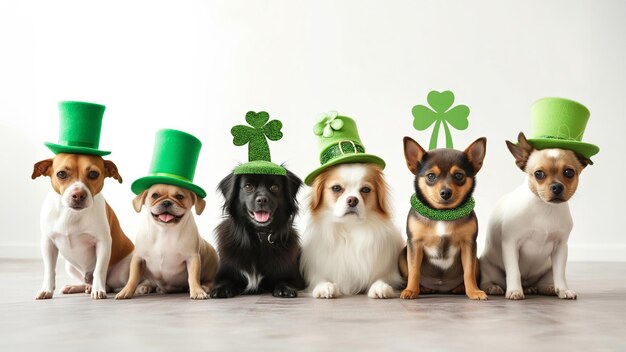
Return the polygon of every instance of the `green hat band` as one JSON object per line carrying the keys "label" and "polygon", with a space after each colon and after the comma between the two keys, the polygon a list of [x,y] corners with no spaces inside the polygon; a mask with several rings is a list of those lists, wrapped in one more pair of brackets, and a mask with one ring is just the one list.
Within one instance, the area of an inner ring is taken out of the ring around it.
{"label": "green hat band", "polygon": [[77,147],[95,148],[97,149],[99,145],[95,143],[91,142],[72,141],[68,140],[61,140],[60,139],[59,144],[68,146]]}
{"label": "green hat band", "polygon": [[320,162],[322,165],[325,164],[331,160],[345,154],[350,154],[365,153],[364,147],[349,140],[340,141],[326,149],[320,156]]}

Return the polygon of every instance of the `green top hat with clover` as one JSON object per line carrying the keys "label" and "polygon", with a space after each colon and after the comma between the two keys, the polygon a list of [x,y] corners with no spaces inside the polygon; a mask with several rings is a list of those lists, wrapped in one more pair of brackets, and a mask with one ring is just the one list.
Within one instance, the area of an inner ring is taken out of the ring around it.
{"label": "green top hat with clover", "polygon": [[153,155],[149,175],[138,179],[131,186],[132,193],[139,194],[150,187],[155,184],[168,184],[184,188],[193,192],[201,198],[206,198],[206,192],[200,187],[193,183],[197,163],[200,150],[202,145],[199,139],[190,134],[181,131],[170,129],[157,130]]}
{"label": "green top hat with clover", "polygon": [[59,111],[59,123],[60,121],[58,143],[45,142],[44,144],[54,153],[88,154],[102,156],[110,154],[110,151],[105,151],[99,150],[99,144],[103,114],[105,110],[105,106],[103,105],[85,102],[73,101],[63,101],[58,103]]}
{"label": "green top hat with clover", "polygon": [[532,126],[531,130],[532,134],[528,141],[535,149],[558,148],[572,150],[587,158],[589,158],[599,152],[599,146],[584,142],[582,140],[590,114],[589,110],[583,105],[575,101],[562,98],[550,97],[538,100],[531,106],[531,120]]}
{"label": "green top hat with clover", "polygon": [[318,175],[328,168],[335,165],[347,163],[373,163],[384,169],[385,165],[384,160],[377,156],[366,153],[362,142],[361,141],[355,121],[351,118],[346,116],[341,116],[335,111],[331,111],[324,115],[314,127],[314,134],[319,137],[320,163],[322,165],[310,173],[305,179],[305,184],[310,186]]}
{"label": "green top hat with clover", "polygon": [[249,162],[239,165],[233,170],[234,174],[265,174],[286,176],[287,172],[285,168],[272,162],[269,147],[267,140],[278,141],[283,137],[283,133],[281,132],[282,122],[278,120],[270,120],[269,114],[263,111],[259,112],[250,111],[246,113],[245,120],[251,126],[239,125],[234,126],[231,130],[233,137],[233,144],[237,146],[242,146],[248,143],[248,158]]}

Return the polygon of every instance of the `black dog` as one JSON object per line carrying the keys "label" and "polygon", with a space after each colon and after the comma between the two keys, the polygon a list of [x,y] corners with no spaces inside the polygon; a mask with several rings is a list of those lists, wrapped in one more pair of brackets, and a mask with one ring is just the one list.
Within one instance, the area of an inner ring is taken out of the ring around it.
{"label": "black dog", "polygon": [[226,217],[216,229],[218,250],[220,255],[220,267],[215,281],[215,285],[210,294],[214,298],[228,298],[244,293],[254,293],[267,290],[277,297],[297,297],[297,289],[303,289],[305,285],[299,269],[299,261],[301,250],[299,235],[292,225],[298,210],[296,195],[303,182],[289,170],[286,176],[245,174],[241,175],[230,174],[221,181],[218,187],[225,199],[223,210]]}

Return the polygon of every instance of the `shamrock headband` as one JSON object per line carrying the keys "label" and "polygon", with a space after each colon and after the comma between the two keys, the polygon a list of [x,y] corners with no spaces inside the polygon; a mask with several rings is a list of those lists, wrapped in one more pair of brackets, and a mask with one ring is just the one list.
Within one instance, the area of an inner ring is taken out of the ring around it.
{"label": "shamrock headband", "polygon": [[262,111],[257,113],[253,111],[249,111],[245,117],[246,122],[251,126],[239,125],[234,126],[231,130],[233,137],[233,144],[237,146],[242,146],[248,143],[248,163],[242,164],[238,166],[234,169],[234,174],[257,174],[286,175],[286,170],[282,167],[271,162],[271,156],[267,139],[274,141],[278,141],[283,137],[283,133],[281,132],[282,122],[278,120],[273,120],[269,121],[269,113]]}
{"label": "shamrock headband", "polygon": [[437,148],[440,126],[443,125],[446,139],[446,148],[454,148],[449,126],[450,125],[458,130],[464,130],[469,126],[468,118],[470,111],[466,105],[458,105],[450,109],[454,102],[454,94],[450,91],[446,91],[440,92],[436,91],[432,91],[427,95],[427,100],[430,108],[423,105],[417,105],[413,107],[412,112],[414,119],[413,125],[416,130],[423,131],[435,123],[431,136],[429,147],[430,150]]}

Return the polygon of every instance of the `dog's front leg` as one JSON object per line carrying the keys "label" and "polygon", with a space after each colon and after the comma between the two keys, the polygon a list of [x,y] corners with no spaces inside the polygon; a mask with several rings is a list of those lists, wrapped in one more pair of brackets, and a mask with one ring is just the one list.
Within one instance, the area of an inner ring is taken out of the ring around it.
{"label": "dog's front leg", "polygon": [[190,294],[190,299],[205,299],[209,297],[202,287],[200,282],[201,272],[201,259],[199,253],[194,253],[187,261],[188,282]]}
{"label": "dog's front leg", "polygon": [[44,265],[44,277],[42,286],[40,292],[37,294],[36,299],[52,299],[55,288],[55,274],[58,255],[58,249],[48,236],[43,236],[41,243],[41,249]]}
{"label": "dog's front leg", "polygon": [[138,285],[143,277],[143,274],[145,270],[145,265],[144,260],[137,255],[133,255],[130,265],[129,272],[129,278],[127,283],[123,289],[114,297],[117,299],[128,299],[132,298]]}
{"label": "dog's front leg", "polygon": [[525,298],[522,288],[521,281],[521,277],[519,265],[519,249],[515,240],[502,241],[502,254],[504,266],[506,274],[506,289],[505,298],[513,300],[521,300]]}
{"label": "dog's front leg", "polygon": [[107,234],[106,239],[99,239],[96,243],[96,263],[93,276],[93,282],[91,292],[91,299],[107,299],[106,290],[106,277],[111,255],[111,239],[110,234]]}
{"label": "dog's front leg", "polygon": [[559,298],[564,299],[577,299],[577,294],[573,291],[571,291],[568,287],[565,275],[568,253],[568,249],[566,241],[560,241],[555,246],[551,254],[553,275],[554,279],[555,290]]}
{"label": "dog's front leg", "polygon": [[461,242],[461,258],[463,270],[464,282],[466,295],[473,300],[487,300],[487,296],[485,292],[479,289],[476,280],[476,246],[474,241],[468,242]]}
{"label": "dog's front leg", "polygon": [[420,292],[419,286],[421,277],[421,265],[423,258],[423,252],[424,250],[423,243],[415,241],[408,241],[407,246],[407,255],[408,275],[407,286],[401,293],[400,297],[403,299],[413,299],[417,298]]}

